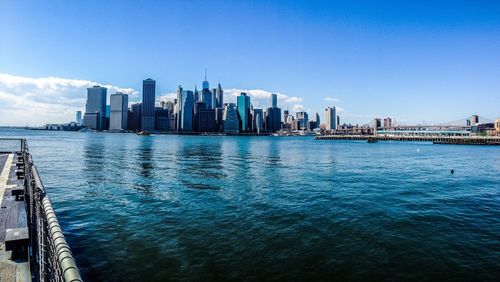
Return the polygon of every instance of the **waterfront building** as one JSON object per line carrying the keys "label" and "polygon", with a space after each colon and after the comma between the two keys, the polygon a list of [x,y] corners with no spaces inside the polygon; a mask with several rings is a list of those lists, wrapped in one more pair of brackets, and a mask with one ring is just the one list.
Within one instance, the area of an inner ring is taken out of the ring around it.
{"label": "waterfront building", "polygon": [[198,131],[199,117],[200,119],[199,113],[201,109],[206,109],[207,107],[205,102],[200,101],[196,101],[194,104],[193,113],[193,131]]}
{"label": "waterfront building", "polygon": [[247,132],[251,130],[251,125],[250,106],[251,102],[250,101],[250,96],[247,96],[247,94],[243,92],[241,92],[240,96],[237,97],[237,106],[238,110],[239,124],[240,132]]}
{"label": "waterfront building", "polygon": [[130,114],[128,121],[128,129],[134,131],[141,131],[141,117],[142,107],[142,103],[136,103],[131,105],[131,109]]}
{"label": "waterfront building", "polygon": [[238,111],[235,103],[229,103],[225,104],[223,116],[223,131],[227,133],[235,133],[239,132],[239,124]]}
{"label": "waterfront building", "polygon": [[215,130],[215,109],[208,108],[204,107],[199,109],[198,117],[198,124],[197,129],[198,127],[198,132],[214,132]]}
{"label": "waterfront building", "polygon": [[270,102],[271,107],[273,108],[277,108],[277,94],[271,94],[270,97],[271,101]]}
{"label": "waterfront building", "polygon": [[326,130],[334,130],[337,128],[336,121],[336,108],[334,107],[327,107],[325,110],[325,126]]}
{"label": "waterfront building", "polygon": [[278,131],[281,127],[281,109],[276,107],[269,107],[271,108],[267,108],[266,113],[265,122],[266,126],[266,130],[270,132],[274,132]]}
{"label": "waterfront building", "polygon": [[218,108],[222,108],[224,104],[223,103],[223,90],[219,82],[216,91],[215,90],[216,103],[215,107]]}
{"label": "waterfront building", "polygon": [[168,110],[164,109],[161,107],[156,107],[155,110],[155,130],[160,131],[166,131],[170,129],[169,119]]}
{"label": "waterfront building", "polygon": [[391,128],[392,126],[392,119],[388,117],[386,119],[385,117],[383,121],[384,127],[385,128]]}
{"label": "waterfront building", "polygon": [[373,121],[373,126],[376,130],[377,129],[382,127],[381,119],[379,118],[375,118]]}
{"label": "waterfront building", "polygon": [[289,110],[284,110],[284,123],[288,123],[290,121],[288,120],[289,114]]}
{"label": "waterfront building", "polygon": [[110,96],[110,122],[109,131],[118,131],[127,130],[128,124],[127,125],[128,119],[128,95],[118,92]]}
{"label": "waterfront building", "polygon": [[[315,117],[316,127],[314,128],[319,128],[321,123],[320,122],[320,116],[318,112],[316,112]],[[337,123],[338,125],[338,122]]]}
{"label": "waterfront building", "polygon": [[194,99],[194,95],[192,91],[187,91],[183,90],[181,86],[179,86],[178,93],[178,118],[177,116],[178,121],[178,125],[177,130],[185,132],[193,132],[193,121]]}
{"label": "waterfront building", "polygon": [[308,120],[308,116],[307,112],[297,112],[296,114],[296,118],[299,124],[299,129],[306,129],[307,127]]}
{"label": "waterfront building", "polygon": [[141,118],[141,129],[144,131],[151,131],[155,130],[155,87],[156,83],[154,79],[149,78],[143,81],[142,109]]}
{"label": "waterfront building", "polygon": [[263,109],[253,109],[253,127],[255,132],[259,133],[264,131],[264,114]]}
{"label": "waterfront building", "polygon": [[81,111],[77,111],[76,114],[76,124],[78,125],[82,125],[82,113]]}
{"label": "waterfront building", "polygon": [[316,127],[316,121],[313,121],[311,120],[307,122],[307,130],[311,131],[315,129]]}
{"label": "waterfront building", "polygon": [[223,131],[223,122],[224,108],[220,107],[217,107],[215,110],[215,132],[219,132]]}
{"label": "waterfront building", "polygon": [[500,134],[500,118],[496,119],[494,127],[497,134]]}
{"label": "waterfront building", "polygon": [[87,88],[87,98],[86,109],[84,117],[84,126],[90,129],[97,130],[104,130],[105,128],[106,101],[107,97],[107,88],[99,86],[95,86],[91,88]]}

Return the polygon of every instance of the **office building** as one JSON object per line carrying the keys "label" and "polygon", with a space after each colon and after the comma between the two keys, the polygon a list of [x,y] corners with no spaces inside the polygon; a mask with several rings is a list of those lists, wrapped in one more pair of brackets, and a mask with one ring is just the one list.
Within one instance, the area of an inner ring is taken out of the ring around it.
{"label": "office building", "polygon": [[288,123],[289,111],[288,110],[284,110],[284,122],[287,123]]}
{"label": "office building", "polygon": [[380,118],[375,118],[373,121],[373,126],[376,130],[377,129],[382,127],[382,123]]}
{"label": "office building", "polygon": [[239,131],[239,122],[238,111],[235,103],[229,103],[225,104],[223,116],[223,131],[227,133],[238,133]]}
{"label": "office building", "polygon": [[193,127],[194,93],[191,91],[182,90],[184,89],[179,85],[177,92],[178,98],[177,103],[178,101],[177,118],[177,126],[176,130],[186,132],[193,132]]}
{"label": "office building", "polygon": [[321,123],[320,122],[320,116],[318,112],[317,111],[315,115],[316,117],[315,116],[316,127],[314,128],[319,128]]}
{"label": "office building", "polygon": [[209,82],[207,81],[206,70],[205,72],[205,79],[202,83],[202,90],[201,97],[201,101],[204,102],[207,108],[212,108],[212,104],[213,102],[212,94],[209,89]]}
{"label": "office building", "polygon": [[308,114],[305,112],[297,112],[296,114],[296,118],[299,124],[299,129],[307,129],[308,118]]}
{"label": "office building", "polygon": [[277,94],[271,94],[270,97],[271,101],[270,102],[272,108],[276,108],[277,106]]}
{"label": "office building", "polygon": [[328,130],[333,130],[337,129],[336,120],[336,108],[334,107],[327,107],[325,110],[325,129]]}
{"label": "office building", "polygon": [[82,113],[81,111],[77,111],[76,114],[76,124],[78,125],[82,125]]}
{"label": "office building", "polygon": [[224,104],[223,103],[223,90],[220,84],[221,83],[219,83],[215,93],[216,101],[216,107],[218,108],[222,108]]}
{"label": "office building", "polygon": [[87,88],[87,98],[86,109],[84,117],[84,126],[90,129],[97,130],[104,130],[106,121],[105,118],[106,110],[107,88],[99,86],[95,86],[91,88]]}
{"label": "office building", "polygon": [[128,126],[127,124],[128,120],[128,94],[118,93],[110,95],[110,122],[109,131],[118,131],[127,130]]}
{"label": "office building", "polygon": [[198,131],[199,117],[200,119],[199,113],[201,109],[206,109],[207,107],[205,102],[200,101],[196,101],[194,104],[193,113],[193,131]]}
{"label": "office building", "polygon": [[250,104],[251,106],[250,97],[246,93],[242,92],[237,98],[237,106],[238,110],[239,124],[240,132],[249,132],[251,129],[251,125]]}
{"label": "office building", "polygon": [[128,125],[128,129],[132,131],[141,131],[141,120],[142,104],[140,103],[136,103],[131,105],[131,111],[129,112]]}
{"label": "office building", "polygon": [[264,131],[265,130],[264,125],[264,113],[262,109],[253,109],[253,127],[255,132],[260,133]]}
{"label": "office building", "polygon": [[217,107],[215,110],[215,132],[219,132],[223,131],[223,122],[224,108],[220,107]]}
{"label": "office building", "polygon": [[275,132],[281,129],[281,109],[276,107],[277,108],[267,108],[265,116],[265,127],[267,131],[271,132]]}
{"label": "office building", "polygon": [[215,130],[215,109],[213,109],[204,107],[199,109],[198,116],[198,123],[197,128],[198,132],[214,132]]}
{"label": "office building", "polygon": [[155,87],[156,83],[155,80],[149,78],[143,81],[142,109],[141,116],[141,127],[142,131],[146,131],[148,132],[156,130],[155,129]]}
{"label": "office building", "polygon": [[161,107],[156,107],[155,110],[155,130],[160,131],[167,131],[170,129],[169,112],[168,110]]}

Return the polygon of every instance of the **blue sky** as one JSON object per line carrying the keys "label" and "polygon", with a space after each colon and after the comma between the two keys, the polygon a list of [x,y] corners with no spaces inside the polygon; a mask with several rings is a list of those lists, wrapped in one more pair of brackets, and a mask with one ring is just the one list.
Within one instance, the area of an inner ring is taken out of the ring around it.
{"label": "blue sky", "polygon": [[[62,79],[91,81],[140,91],[142,79],[149,77],[157,79],[158,95],[174,92],[178,83],[189,89],[201,84],[205,67],[212,85],[219,81],[225,89],[254,89],[282,93],[293,100],[283,107],[309,110],[311,117],[317,110],[323,118],[324,107],[333,105],[341,108],[341,121],[366,123],[376,116],[391,116],[401,123],[438,123],[460,119],[475,113],[493,119],[500,116],[500,1],[494,1],[18,1],[3,0],[0,4],[0,73],[4,75],[3,83],[8,84],[11,77],[31,79],[54,77]],[[32,103],[33,107],[45,107],[55,113],[45,118],[63,122],[78,107],[83,109],[86,92],[84,88],[72,94],[54,93],[59,108],[51,108],[50,97]],[[30,99],[36,100],[48,92],[29,90],[33,93],[17,101],[17,105],[8,105],[14,95],[21,96],[22,84],[0,86],[0,124],[10,123],[2,112],[11,114]],[[64,101],[68,101],[68,111],[58,116],[64,106]],[[34,117],[26,119],[26,123],[37,123]]]}

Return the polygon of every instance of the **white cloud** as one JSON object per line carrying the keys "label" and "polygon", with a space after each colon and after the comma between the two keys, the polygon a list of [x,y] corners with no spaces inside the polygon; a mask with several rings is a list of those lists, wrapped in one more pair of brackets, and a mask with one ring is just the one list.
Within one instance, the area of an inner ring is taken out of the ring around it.
{"label": "white cloud", "polygon": [[62,123],[73,121],[77,110],[84,110],[86,99],[86,89],[95,85],[100,85],[108,88],[108,94],[122,92],[130,95],[132,100],[137,99],[139,92],[131,88],[124,88],[112,85],[108,85],[88,80],[68,79],[55,77],[33,78],[17,76],[8,74],[0,73],[0,125],[16,125],[20,126],[29,125],[40,125],[48,123]]}
{"label": "white cloud", "polygon": [[336,103],[337,103],[341,100],[338,98],[330,97],[326,97],[325,100],[326,101]]}

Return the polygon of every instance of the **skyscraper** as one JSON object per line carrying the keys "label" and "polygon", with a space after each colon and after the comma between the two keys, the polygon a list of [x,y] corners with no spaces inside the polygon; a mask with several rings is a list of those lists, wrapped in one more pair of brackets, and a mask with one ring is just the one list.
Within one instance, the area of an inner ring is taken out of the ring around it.
{"label": "skyscraper", "polygon": [[182,86],[179,86],[178,93],[179,98],[178,99],[178,103],[179,108],[178,113],[178,126],[177,130],[185,132],[193,132],[193,121],[194,99],[194,95],[192,91],[188,91],[182,90]]}
{"label": "skyscraper", "polygon": [[267,131],[274,132],[278,131],[281,127],[281,109],[277,107],[271,107],[267,109],[266,114],[266,120],[265,122]]}
{"label": "skyscraper", "polygon": [[246,132],[250,131],[251,127],[250,105],[250,98],[246,93],[242,92],[237,98],[237,104],[239,120],[240,128],[240,132]]}
{"label": "skyscraper", "polygon": [[136,131],[140,131],[141,129],[141,119],[142,105],[141,103],[131,104],[131,117],[128,121],[128,126],[129,130]]}
{"label": "skyscraper", "polygon": [[99,130],[103,130],[105,127],[106,101],[107,97],[107,88],[99,86],[95,86],[91,88],[87,88],[87,96],[86,111],[84,117],[84,126],[90,129]]}
{"label": "skyscraper", "polygon": [[307,129],[308,118],[308,114],[305,112],[297,112],[296,115],[296,119],[298,120],[299,124],[299,129]]}
{"label": "skyscraper", "polygon": [[259,133],[264,131],[264,114],[262,109],[253,109],[253,113],[254,119],[253,117],[254,125],[253,127],[255,132]]}
{"label": "skyscraper", "polygon": [[272,108],[276,108],[277,106],[277,94],[272,94],[270,95],[271,101],[271,106]]}
{"label": "skyscraper", "polygon": [[229,103],[225,105],[225,106],[223,114],[223,131],[229,133],[237,133],[239,130],[239,121],[237,108],[235,104],[233,103]]}
{"label": "skyscraper", "polygon": [[470,121],[471,119],[471,125],[473,126],[478,124],[479,122],[479,116],[477,115],[472,115]]}
{"label": "skyscraper", "polygon": [[77,111],[76,114],[76,121],[77,125],[82,125],[82,113],[81,111]]}
{"label": "skyscraper", "polygon": [[143,131],[155,131],[155,84],[156,84],[155,80],[149,78],[143,81],[142,111],[141,116],[141,127]]}
{"label": "skyscraper", "polygon": [[209,83],[207,80],[206,69],[205,72],[205,79],[202,84],[202,91],[201,96],[202,94],[201,101],[204,102],[207,108],[212,108],[213,99],[212,98],[212,94],[209,89]]}
{"label": "skyscraper", "polygon": [[223,107],[223,90],[219,82],[215,93],[216,99],[216,107],[219,108]]}
{"label": "skyscraper", "polygon": [[117,131],[126,130],[128,126],[127,127],[128,121],[128,95],[119,92],[110,96],[110,128],[109,126],[110,131]]}
{"label": "skyscraper", "polygon": [[315,120],[316,124],[316,128],[319,128],[320,126],[320,117],[317,111],[316,114]]}
{"label": "skyscraper", "polygon": [[325,126],[326,130],[336,130],[336,111],[335,107],[327,107],[325,110]]}

